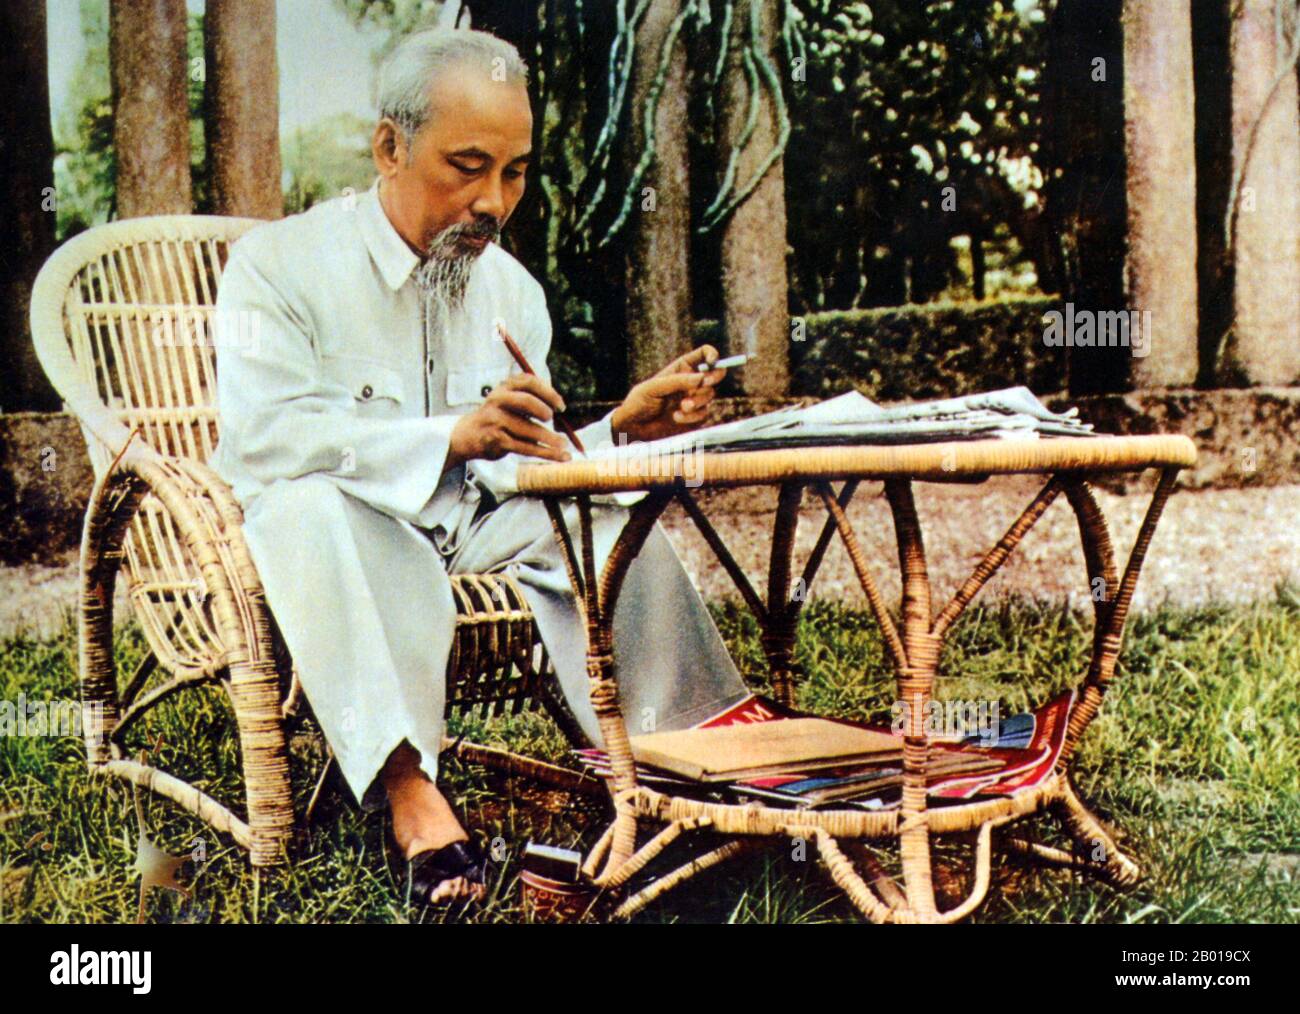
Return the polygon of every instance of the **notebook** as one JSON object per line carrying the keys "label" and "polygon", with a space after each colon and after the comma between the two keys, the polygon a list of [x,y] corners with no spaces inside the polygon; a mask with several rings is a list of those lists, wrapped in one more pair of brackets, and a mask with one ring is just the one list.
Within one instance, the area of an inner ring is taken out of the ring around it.
{"label": "notebook", "polygon": [[885,733],[819,718],[794,718],[776,722],[761,722],[702,729],[692,729],[635,736],[630,739],[634,760],[699,781],[727,781],[839,766],[846,763],[879,762],[883,764],[902,759],[901,738]]}

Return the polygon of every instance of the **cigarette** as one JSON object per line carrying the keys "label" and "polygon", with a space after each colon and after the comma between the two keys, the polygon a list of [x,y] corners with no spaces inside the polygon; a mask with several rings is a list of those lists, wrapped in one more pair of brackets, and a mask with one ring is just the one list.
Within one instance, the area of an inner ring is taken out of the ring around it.
{"label": "cigarette", "polygon": [[717,360],[710,365],[708,362],[700,363],[697,367],[697,372],[709,372],[714,369],[725,369],[742,366],[746,364],[748,356],[743,354],[733,356]]}

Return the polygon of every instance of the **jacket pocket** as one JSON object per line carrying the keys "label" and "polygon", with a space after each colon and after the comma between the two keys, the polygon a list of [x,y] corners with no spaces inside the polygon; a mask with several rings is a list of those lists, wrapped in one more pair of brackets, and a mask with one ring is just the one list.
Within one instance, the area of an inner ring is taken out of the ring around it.
{"label": "jacket pocket", "polygon": [[509,368],[499,365],[470,367],[450,368],[447,375],[446,402],[449,407],[482,403],[493,389],[506,379]]}
{"label": "jacket pocket", "polygon": [[331,355],[322,357],[322,366],[328,378],[346,388],[358,403],[366,404],[386,401],[393,405],[401,405],[404,399],[404,388],[402,374],[384,362],[364,357]]}

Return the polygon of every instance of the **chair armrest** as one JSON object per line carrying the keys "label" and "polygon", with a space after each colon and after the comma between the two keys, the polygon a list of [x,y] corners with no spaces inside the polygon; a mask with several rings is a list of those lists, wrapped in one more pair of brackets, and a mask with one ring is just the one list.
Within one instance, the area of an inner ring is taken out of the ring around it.
{"label": "chair armrest", "polygon": [[[95,485],[85,523],[81,547],[83,650],[89,638],[111,645],[112,598],[127,531],[149,493],[155,498],[170,520],[163,538],[170,538],[172,530],[202,582],[202,611],[210,616],[216,639],[210,661],[176,656],[166,660],[174,670],[222,669],[232,660],[273,663],[269,618],[263,606],[263,590],[242,534],[242,512],[226,484],[212,470],[196,462],[163,456],[145,444],[133,440]],[[175,553],[158,555],[153,562],[164,571],[164,577],[183,583],[188,574],[175,570]],[[163,645],[165,626],[146,630],[156,651]]]}

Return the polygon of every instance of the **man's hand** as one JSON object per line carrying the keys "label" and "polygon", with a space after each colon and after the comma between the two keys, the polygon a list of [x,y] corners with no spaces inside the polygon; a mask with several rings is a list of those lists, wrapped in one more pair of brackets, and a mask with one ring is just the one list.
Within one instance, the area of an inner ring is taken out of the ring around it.
{"label": "man's hand", "polygon": [[708,419],[707,408],[714,396],[716,386],[725,376],[725,370],[712,370],[702,373],[696,371],[700,363],[714,363],[718,357],[718,351],[711,345],[705,345],[675,360],[652,377],[633,387],[611,418],[611,425],[616,441],[620,433],[626,433],[629,441],[658,439],[695,429]]}
{"label": "man's hand", "polygon": [[472,459],[496,460],[512,452],[562,462],[570,460],[567,439],[538,424],[535,420],[551,421],[555,411],[564,411],[564,401],[554,389],[535,375],[515,374],[493,389],[479,408],[461,417],[452,431],[444,471]]}

